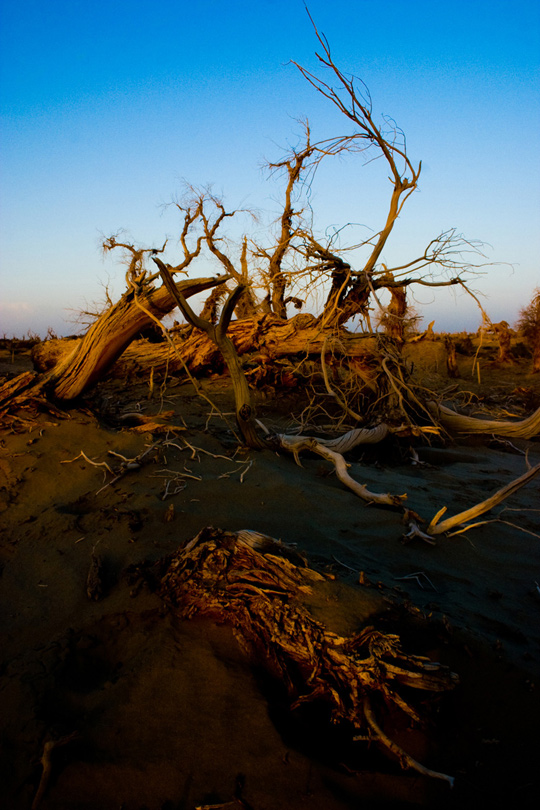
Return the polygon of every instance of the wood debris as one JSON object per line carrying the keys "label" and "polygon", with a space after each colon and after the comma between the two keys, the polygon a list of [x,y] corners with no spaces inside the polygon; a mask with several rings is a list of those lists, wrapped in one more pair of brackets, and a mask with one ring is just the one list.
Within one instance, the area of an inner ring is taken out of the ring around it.
{"label": "wood debris", "polygon": [[[370,503],[400,507],[407,498],[407,494],[397,495],[386,493],[373,493],[365,486],[354,480],[348,473],[349,466],[343,457],[342,453],[361,443],[374,443],[382,440],[388,433],[385,425],[369,430],[360,429],[349,432],[356,435],[347,443],[348,434],[335,440],[325,440],[304,436],[293,436],[282,434],[275,437],[279,447],[292,453],[300,467],[299,453],[304,450],[314,452],[333,463],[339,480],[361,498]],[[341,447],[341,452],[334,451],[333,446]]]}
{"label": "wood debris", "polygon": [[456,434],[493,434],[517,438],[531,439],[540,434],[540,407],[527,418],[514,422],[495,420],[481,419],[460,414],[440,404],[431,401],[428,406],[432,413],[449,432]]}
{"label": "wood debris", "polygon": [[[286,686],[294,709],[301,704],[321,700],[330,704],[333,722],[350,725],[356,734],[378,743],[386,752],[398,757],[401,766],[452,783],[452,777],[428,769],[418,763],[394,742],[384,720],[394,712],[403,712],[414,722],[420,722],[419,711],[399,692],[403,687],[424,692],[440,692],[454,688],[459,678],[445,667],[426,658],[404,654],[398,636],[380,632],[370,625],[349,639],[339,636],[313,617],[301,600],[324,576],[305,566],[299,566],[279,555],[279,544],[268,545],[268,538],[253,532],[233,533],[207,527],[178,551],[155,564],[147,575],[159,595],[184,619],[202,616],[230,625],[241,646]],[[266,544],[267,553],[262,553],[257,548]]]}
{"label": "wood debris", "polygon": [[118,420],[126,424],[130,432],[142,434],[148,433],[157,434],[182,431],[186,430],[185,424],[179,425],[173,424],[169,421],[175,416],[175,411],[171,410],[155,415],[145,415],[140,412],[123,414]]}
{"label": "wood debris", "polygon": [[521,476],[503,487],[487,499],[464,511],[446,519],[440,523],[439,521],[443,514],[447,511],[447,507],[443,507],[432,519],[427,529],[427,535],[437,535],[445,533],[458,526],[462,526],[468,524],[468,528],[473,528],[473,526],[479,524],[469,524],[468,522],[492,509],[535,477],[540,471],[540,463],[529,469]]}

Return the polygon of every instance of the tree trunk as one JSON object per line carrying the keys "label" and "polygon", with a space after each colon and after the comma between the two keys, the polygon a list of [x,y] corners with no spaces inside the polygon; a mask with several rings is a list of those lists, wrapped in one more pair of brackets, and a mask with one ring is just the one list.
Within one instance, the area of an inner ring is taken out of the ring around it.
{"label": "tree trunk", "polygon": [[[176,302],[164,286],[156,289],[150,287],[139,292],[132,290],[126,291],[120,300],[106,311],[92,324],[84,337],[79,342],[68,341],[68,353],[59,360],[50,373],[48,385],[54,397],[64,401],[73,400],[102,377],[126,349],[139,332],[151,325],[155,319],[160,320],[176,307]],[[184,280],[177,284],[186,298],[222,283],[225,277]],[[47,342],[42,345],[46,357]]]}

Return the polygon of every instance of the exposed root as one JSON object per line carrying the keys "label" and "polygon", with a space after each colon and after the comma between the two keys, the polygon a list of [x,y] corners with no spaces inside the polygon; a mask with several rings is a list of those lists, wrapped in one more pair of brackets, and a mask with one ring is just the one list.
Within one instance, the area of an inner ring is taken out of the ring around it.
{"label": "exposed root", "polygon": [[399,746],[388,737],[380,727],[376,720],[369,702],[366,699],[364,707],[364,714],[369,725],[376,738],[384,745],[387,750],[391,752],[397,757],[400,764],[403,769],[412,769],[424,775],[445,781],[453,788],[454,782],[454,778],[441,772],[434,771],[424,766],[409,755]]}
{"label": "exposed root", "polygon": [[[320,699],[331,705],[332,719],[379,743],[384,750],[397,756],[402,767],[413,768],[420,773],[452,783],[451,777],[429,770],[414,760],[392,741],[375,716],[373,706],[384,703],[390,711],[405,712],[411,720],[419,721],[419,714],[400,693],[401,686],[432,692],[440,692],[453,688],[458,678],[446,668],[425,658],[405,654],[396,635],[384,634],[369,626],[350,638],[339,636],[313,617],[301,600],[324,577],[307,567],[299,566],[281,556],[279,542],[250,531],[233,533],[207,527],[177,552],[155,564],[151,570],[158,594],[170,604],[181,618],[203,616],[231,625],[240,644],[286,686],[293,707]],[[252,546],[262,546],[266,553],[261,553]]]}
{"label": "exposed root", "polygon": [[112,475],[114,475],[113,471],[109,465],[105,462],[96,462],[92,460],[81,450],[79,454],[75,457],[71,459],[67,460],[61,460],[60,463],[63,464],[67,464],[72,463],[76,461],[81,458],[85,461],[92,466],[105,468],[104,469]]}
{"label": "exposed root", "polygon": [[432,536],[423,531],[418,525],[417,519],[408,520],[409,531],[402,536],[402,542],[406,543],[415,538],[418,538],[431,545],[437,545],[432,537]]}
{"label": "exposed root", "polygon": [[363,421],[363,417],[351,409],[343,398],[330,386],[325,358],[327,343],[327,339],[325,336],[321,350],[320,361],[326,390],[329,395],[333,397],[346,414],[358,421]]}
{"label": "exposed root", "polygon": [[104,484],[95,494],[99,494],[105,489],[115,483],[127,473],[141,468],[143,460],[154,450],[160,445],[159,440],[148,447],[134,458],[128,458],[114,451],[108,451],[110,456],[111,455],[122,460],[117,470],[113,470],[106,462],[96,462],[92,460],[82,451],[74,459],[63,460],[59,463],[65,464],[72,463],[81,458],[92,466],[104,468],[105,474],[105,478],[107,472],[114,477],[109,482]]}

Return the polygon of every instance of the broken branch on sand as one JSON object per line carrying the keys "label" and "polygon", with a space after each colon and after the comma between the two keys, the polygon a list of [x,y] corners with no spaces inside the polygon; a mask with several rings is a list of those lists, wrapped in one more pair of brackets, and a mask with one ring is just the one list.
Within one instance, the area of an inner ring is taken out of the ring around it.
{"label": "broken branch on sand", "polygon": [[[408,495],[397,495],[374,493],[353,479],[348,472],[348,465],[342,454],[360,444],[370,444],[380,442],[389,433],[387,425],[381,425],[372,429],[359,429],[353,430],[341,437],[332,440],[318,439],[313,437],[278,434],[275,438],[279,447],[293,454],[297,463],[300,467],[299,454],[304,449],[315,453],[330,461],[335,466],[336,474],[340,481],[362,499],[380,505],[401,506]],[[335,448],[339,448],[342,452],[338,452]]]}
{"label": "broken branch on sand", "polygon": [[447,507],[443,507],[432,519],[427,529],[427,535],[437,535],[445,533],[457,526],[460,526],[492,509],[535,477],[540,471],[540,463],[531,468],[521,476],[503,487],[487,499],[466,510],[451,517],[439,523],[440,518],[447,511]]}

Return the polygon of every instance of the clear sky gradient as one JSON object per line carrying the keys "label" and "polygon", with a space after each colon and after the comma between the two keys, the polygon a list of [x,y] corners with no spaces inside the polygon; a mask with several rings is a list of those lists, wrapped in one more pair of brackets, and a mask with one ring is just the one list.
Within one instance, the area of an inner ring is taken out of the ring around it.
{"label": "clear sky gradient", "polygon": [[[315,140],[344,131],[339,116],[305,81],[289,59],[314,70],[317,43],[301,0],[153,0],[3,0],[0,13],[1,122],[0,229],[0,335],[44,334],[50,325],[58,334],[73,334],[75,312],[102,298],[104,283],[120,296],[125,269],[99,252],[100,238],[124,228],[136,242],[155,247],[171,236],[166,260],[178,263],[178,219],[167,203],[182,192],[184,182],[199,185],[212,183],[230,208],[251,207],[275,216],[280,188],[261,168],[265,159],[279,159],[282,147],[298,143],[300,117],[309,117]],[[424,161],[419,190],[407,204],[383,259],[394,265],[416,257],[432,237],[452,226],[469,238],[484,240],[491,268],[473,284],[493,320],[513,322],[540,282],[540,5],[537,0],[385,0],[352,0],[340,4],[311,0],[308,5],[320,30],[326,34],[338,66],[363,78],[372,93],[374,114],[390,114],[406,134],[410,158]],[[359,157],[328,164],[316,179],[312,197],[318,228],[354,221],[379,230],[390,187],[381,161],[364,168]],[[436,331],[476,330],[481,319],[473,303],[461,294],[432,295],[424,289],[416,303],[427,320],[436,319]],[[215,273],[215,266],[197,266],[191,275]]]}

